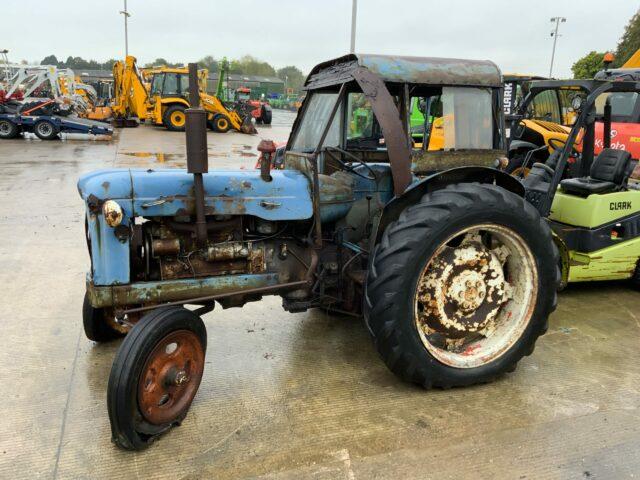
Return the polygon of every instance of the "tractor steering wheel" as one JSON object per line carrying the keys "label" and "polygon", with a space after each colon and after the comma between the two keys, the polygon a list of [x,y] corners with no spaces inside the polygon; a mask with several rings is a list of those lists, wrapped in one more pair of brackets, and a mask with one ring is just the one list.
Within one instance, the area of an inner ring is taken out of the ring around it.
{"label": "tractor steering wheel", "polygon": [[[353,154],[349,152],[338,147],[329,146],[324,148],[329,154],[331,158],[338,162],[345,170],[367,180],[377,181],[376,172],[365,162]],[[331,154],[332,151],[338,152],[349,158],[353,160],[353,164],[354,163],[361,165],[372,174],[370,176],[365,175],[355,170],[353,166],[348,164],[339,158]]]}

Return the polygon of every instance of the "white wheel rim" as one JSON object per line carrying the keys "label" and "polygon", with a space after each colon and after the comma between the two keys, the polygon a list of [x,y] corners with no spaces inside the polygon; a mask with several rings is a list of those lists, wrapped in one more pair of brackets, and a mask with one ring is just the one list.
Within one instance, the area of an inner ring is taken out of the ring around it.
{"label": "white wheel rim", "polygon": [[51,126],[47,123],[41,123],[40,125],[39,123],[38,129],[41,134],[41,135],[46,136],[50,134],[51,134],[52,130]]}
{"label": "white wheel rim", "polygon": [[501,225],[481,224],[469,227],[454,234],[441,244],[420,273],[414,299],[414,324],[427,351],[442,363],[455,368],[475,368],[492,362],[509,350],[522,335],[531,320],[538,293],[538,272],[534,257],[525,241],[514,231]]}

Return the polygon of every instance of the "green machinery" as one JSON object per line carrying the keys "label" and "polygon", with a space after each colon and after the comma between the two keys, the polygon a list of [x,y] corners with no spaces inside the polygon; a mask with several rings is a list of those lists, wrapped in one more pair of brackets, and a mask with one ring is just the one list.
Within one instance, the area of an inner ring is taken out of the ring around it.
{"label": "green machinery", "polygon": [[[547,217],[561,255],[562,283],[605,280],[630,280],[640,288],[640,183],[630,178],[637,163],[624,145],[611,146],[611,123],[617,112],[612,112],[611,99],[620,93],[633,92],[640,94],[640,83],[628,81],[599,81],[577,109],[578,117],[566,140],[553,142],[554,150],[545,163],[534,163],[530,173],[523,181],[527,192],[526,197],[538,210],[540,214]],[[603,122],[603,149],[598,148],[596,124]],[[576,178],[565,178],[565,168],[573,163],[572,171],[578,172]],[[597,114],[596,99],[599,104],[604,100],[603,114]],[[580,153],[573,147],[577,141],[582,145]]]}

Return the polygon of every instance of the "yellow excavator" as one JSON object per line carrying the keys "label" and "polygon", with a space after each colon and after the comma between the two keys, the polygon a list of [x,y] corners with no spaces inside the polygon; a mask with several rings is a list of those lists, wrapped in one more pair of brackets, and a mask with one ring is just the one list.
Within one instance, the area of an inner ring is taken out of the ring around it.
{"label": "yellow excavator", "polygon": [[148,92],[143,82],[142,74],[137,67],[136,58],[132,56],[127,56],[124,62],[118,61],[114,63],[112,71],[114,80],[112,110],[114,127],[133,127],[137,126],[139,121],[146,121],[148,113],[149,96]]}
{"label": "yellow excavator", "polygon": [[[128,56],[125,61],[114,64],[114,100],[112,108],[115,126],[130,126],[132,117],[142,121],[147,120],[156,125],[162,125],[173,131],[183,131],[185,127],[185,110],[189,108],[188,93],[188,70],[184,68],[159,67],[141,71],[137,68],[135,56]],[[231,129],[250,134],[257,132],[251,121],[251,117],[248,113],[242,117],[234,110],[227,109],[217,97],[206,93],[208,72],[205,68],[198,71],[202,109],[206,110],[208,124],[211,129],[223,133]]]}

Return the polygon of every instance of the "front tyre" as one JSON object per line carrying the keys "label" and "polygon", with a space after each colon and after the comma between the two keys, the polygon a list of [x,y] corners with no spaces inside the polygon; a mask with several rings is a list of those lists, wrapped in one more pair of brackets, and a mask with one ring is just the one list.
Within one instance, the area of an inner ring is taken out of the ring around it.
{"label": "front tyre", "polygon": [[532,353],[538,337],[546,331],[549,316],[556,306],[556,288],[559,282],[558,253],[548,226],[535,209],[520,197],[497,186],[478,184],[457,184],[426,195],[416,204],[406,208],[397,220],[387,227],[374,251],[365,289],[365,316],[378,351],[389,368],[403,379],[421,384],[426,388],[463,386],[490,381],[514,368],[521,358]]}
{"label": "front tyre", "polygon": [[171,131],[185,131],[186,119],[185,107],[181,105],[174,105],[166,109],[163,119],[163,122],[166,128]]}
{"label": "front tyre", "polygon": [[231,123],[229,119],[226,115],[222,114],[216,114],[213,119],[213,130],[220,133],[225,133],[231,129]]}
{"label": "front tyre", "polygon": [[86,337],[90,340],[100,343],[107,342],[121,337],[126,334],[126,329],[120,326],[115,322],[115,318],[112,311],[102,308],[95,308],[91,305],[88,293],[85,293],[82,310],[84,332]]}
{"label": "front tyre", "polygon": [[180,424],[185,417],[198,389],[203,373],[207,338],[204,324],[199,316],[183,307],[164,307],[153,311],[140,319],[125,338],[114,360],[109,379],[107,400],[113,440],[119,447],[130,450],[139,450],[146,447],[163,433]]}

